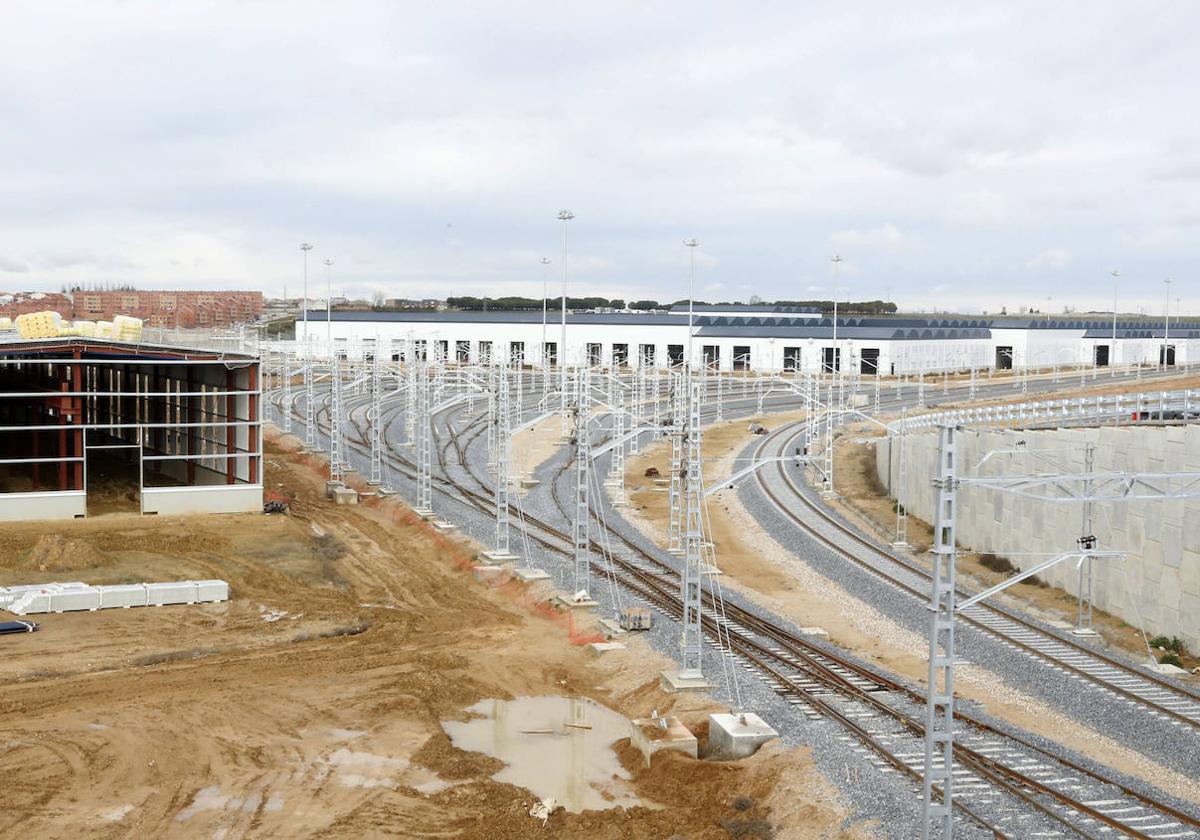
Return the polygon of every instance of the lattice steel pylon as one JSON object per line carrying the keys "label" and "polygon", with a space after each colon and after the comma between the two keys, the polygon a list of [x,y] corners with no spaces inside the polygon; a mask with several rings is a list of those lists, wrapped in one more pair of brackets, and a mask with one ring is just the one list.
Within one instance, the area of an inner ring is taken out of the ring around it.
{"label": "lattice steel pylon", "polygon": [[371,367],[369,422],[370,426],[371,458],[369,484],[376,486],[382,485],[383,479],[382,377],[380,353],[376,352]]}
{"label": "lattice steel pylon", "polygon": [[415,373],[412,379],[415,389],[415,424],[416,444],[417,478],[416,486],[417,496],[415,511],[422,516],[432,516],[432,459],[430,401],[430,380],[424,365],[410,361]]}
{"label": "lattice steel pylon", "polygon": [[304,364],[305,410],[305,437],[304,444],[306,449],[312,452],[316,447],[316,442],[314,386],[314,362],[310,357],[306,357]]}
{"label": "lattice steel pylon", "polygon": [[329,438],[330,442],[329,468],[331,481],[342,481],[344,477],[343,443],[343,427],[342,404],[343,406],[341,358],[336,352],[331,358],[331,393]]}
{"label": "lattice steel pylon", "polygon": [[614,368],[610,380],[609,401],[612,417],[612,439],[616,444],[612,447],[608,482],[617,489],[616,498],[622,501],[624,496],[625,445],[622,441],[625,431],[624,392],[618,373]]}
{"label": "lattice steel pylon", "polygon": [[590,600],[590,534],[589,511],[589,484],[591,461],[589,425],[590,411],[590,390],[589,369],[586,364],[577,369],[577,385],[576,406],[574,414],[574,429],[576,449],[576,481],[574,513],[572,523],[574,569],[573,586],[576,600]]}
{"label": "lattice steel pylon", "polygon": [[495,384],[496,451],[495,464],[495,546],[493,557],[497,559],[513,559],[510,547],[509,477],[511,458],[511,428],[508,372],[506,367],[502,365],[496,369]]}
{"label": "lattice steel pylon", "polygon": [[669,493],[668,553],[681,554],[683,550],[682,531],[682,477],[681,472],[683,461],[683,428],[684,422],[683,409],[685,398],[683,392],[684,373],[673,374],[669,396],[671,415],[671,451]]}
{"label": "lattice steel pylon", "polygon": [[416,437],[417,404],[419,400],[417,378],[417,363],[415,357],[415,341],[410,337],[405,343],[404,358],[406,366],[407,380],[405,422],[405,444],[414,446]]}
{"label": "lattice steel pylon", "polygon": [[[939,428],[938,467],[934,481],[937,491],[937,504],[933,546],[934,562],[931,583],[929,653],[924,748],[922,836],[925,840],[951,840],[953,817],[953,681],[956,553],[955,530],[958,487],[956,438],[958,429],[948,424]],[[935,801],[934,788],[940,782],[941,802]]]}
{"label": "lattice steel pylon", "polygon": [[282,355],[282,369],[283,379],[282,386],[283,398],[281,408],[283,424],[282,428],[285,433],[291,433],[293,429],[293,421],[291,409],[292,395],[292,373],[289,363],[291,352],[290,344]]}
{"label": "lattice steel pylon", "polygon": [[680,679],[702,680],[701,656],[703,641],[701,621],[701,589],[703,572],[703,532],[701,520],[701,508],[703,501],[701,468],[700,385],[689,377],[685,384],[687,404],[687,421],[684,430],[686,463],[680,467],[684,473],[683,572],[681,579],[682,618]]}
{"label": "lattice steel pylon", "polygon": [[896,489],[894,494],[896,501],[896,516],[895,537],[892,544],[896,547],[907,547],[907,509],[906,505],[909,497],[907,483],[907,409],[902,406],[897,435],[894,441],[898,447],[897,459],[898,463]]}

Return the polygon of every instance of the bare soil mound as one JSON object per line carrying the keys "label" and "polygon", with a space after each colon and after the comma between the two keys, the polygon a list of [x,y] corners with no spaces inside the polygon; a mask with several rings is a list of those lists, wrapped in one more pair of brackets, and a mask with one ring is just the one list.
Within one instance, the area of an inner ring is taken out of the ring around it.
{"label": "bare soil mound", "polygon": [[70,571],[103,567],[112,565],[114,559],[84,540],[66,538],[60,534],[44,534],[28,551],[15,554],[6,565],[10,568],[49,572]]}

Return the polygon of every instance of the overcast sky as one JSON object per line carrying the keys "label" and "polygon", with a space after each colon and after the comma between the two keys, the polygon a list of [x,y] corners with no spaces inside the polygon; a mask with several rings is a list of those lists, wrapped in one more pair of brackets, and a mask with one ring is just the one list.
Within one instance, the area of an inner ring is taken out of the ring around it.
{"label": "overcast sky", "polygon": [[697,296],[712,299],[831,297],[830,254],[840,253],[843,297],[892,297],[905,307],[970,309],[1006,305],[1112,307],[1112,269],[1122,271],[1122,306],[1161,314],[1167,276],[1186,311],[1200,310],[1200,43],[1200,3],[1041,3],[665,4],[411,4],[395,2],[87,2],[6,2],[0,30],[0,288],[57,290],[64,282],[122,281],[145,287],[241,288],[299,295],[302,240],[312,241],[311,293],[324,291],[327,258],[336,289],[353,295],[540,294],[544,275],[559,285],[562,245],[557,210],[570,207],[568,271],[571,292],[670,300],[687,295],[687,237],[698,237]]}

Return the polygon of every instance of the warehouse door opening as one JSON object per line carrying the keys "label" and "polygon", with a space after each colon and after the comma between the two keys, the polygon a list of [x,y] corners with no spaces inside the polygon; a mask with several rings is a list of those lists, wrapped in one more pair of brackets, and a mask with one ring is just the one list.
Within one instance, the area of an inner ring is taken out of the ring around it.
{"label": "warehouse door opening", "polygon": [[783,369],[790,372],[799,371],[801,368],[801,348],[796,346],[785,346],[783,353]]}
{"label": "warehouse door opening", "polygon": [[1159,365],[1169,367],[1176,365],[1176,350],[1175,345],[1164,345],[1159,347]]}
{"label": "warehouse door opening", "polygon": [[1095,347],[1094,364],[1097,367],[1107,367],[1110,363],[1110,350],[1109,345],[1098,345]]}
{"label": "warehouse door opening", "polygon": [[1013,350],[1012,346],[997,346],[995,352],[995,369],[1000,370],[1009,370],[1013,368]]}
{"label": "warehouse door opening", "polygon": [[875,375],[878,371],[878,362],[880,352],[878,348],[864,348],[861,353],[860,368],[860,373],[866,375]]}
{"label": "warehouse door opening", "polygon": [[89,445],[85,450],[86,508],[89,517],[113,513],[141,513],[141,469],[140,446],[136,444],[108,443],[94,446]]}

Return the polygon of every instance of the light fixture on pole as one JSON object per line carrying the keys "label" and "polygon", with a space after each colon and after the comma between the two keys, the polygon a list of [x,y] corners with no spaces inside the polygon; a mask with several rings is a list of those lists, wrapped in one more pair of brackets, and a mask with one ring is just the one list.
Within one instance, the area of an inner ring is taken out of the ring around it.
{"label": "light fixture on pole", "polygon": [[1113,270],[1109,273],[1114,279],[1114,301],[1112,323],[1112,345],[1110,351],[1109,365],[1111,375],[1115,376],[1117,341],[1117,320],[1119,280],[1120,274],[1119,270]]}
{"label": "light fixture on pole", "polygon": [[689,249],[689,262],[690,266],[689,285],[688,328],[688,334],[686,364],[689,366],[693,364],[693,336],[694,314],[694,259],[695,249],[699,246],[699,242],[694,238],[683,240],[683,245]]}
{"label": "light fixture on pole", "polygon": [[[547,294],[548,290],[547,283],[548,269],[543,268],[543,292],[542,297],[543,301],[542,314],[542,338],[541,353],[542,363],[544,371],[543,376],[548,369],[546,358],[547,316],[548,305]],[[543,256],[540,261],[543,267],[549,266],[551,261],[548,257]]]}
{"label": "light fixture on pole", "polygon": [[309,341],[308,318],[308,304],[307,271],[308,253],[314,248],[311,243],[304,242],[299,245],[303,256],[303,293],[304,297],[302,302],[305,337],[306,342]]}
{"label": "light fixture on pole", "polygon": [[1170,293],[1170,287],[1172,282],[1172,278],[1165,278],[1164,282],[1166,289],[1166,298],[1164,308],[1164,336],[1161,362],[1164,372],[1168,364],[1169,315]]}
{"label": "light fixture on pole", "polygon": [[837,284],[839,275],[840,264],[843,260],[840,254],[836,254],[829,258],[832,266],[834,289],[834,300],[832,328],[832,340],[833,346],[830,367],[830,372],[840,371],[840,360],[838,356],[837,343],[837,314],[838,302],[837,298],[838,290]]}

